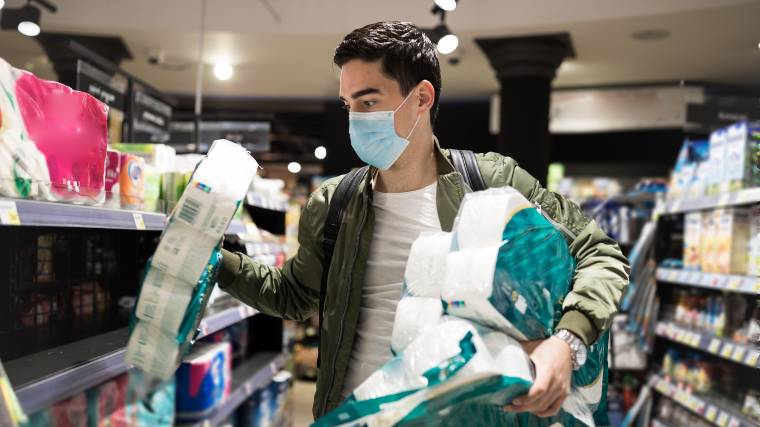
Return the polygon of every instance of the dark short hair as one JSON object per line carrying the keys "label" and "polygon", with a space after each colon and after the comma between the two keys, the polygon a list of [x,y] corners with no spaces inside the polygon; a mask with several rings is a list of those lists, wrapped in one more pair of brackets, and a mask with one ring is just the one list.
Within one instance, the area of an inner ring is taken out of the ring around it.
{"label": "dark short hair", "polygon": [[435,46],[428,37],[413,24],[406,22],[378,22],[357,29],[348,34],[338,46],[334,55],[334,63],[340,67],[352,60],[359,59],[370,62],[380,60],[382,68],[384,74],[398,82],[403,95],[408,95],[411,90],[423,80],[427,80],[433,85],[435,92],[434,102],[431,111],[431,124],[434,124],[438,110],[441,87],[441,79],[440,68]]}

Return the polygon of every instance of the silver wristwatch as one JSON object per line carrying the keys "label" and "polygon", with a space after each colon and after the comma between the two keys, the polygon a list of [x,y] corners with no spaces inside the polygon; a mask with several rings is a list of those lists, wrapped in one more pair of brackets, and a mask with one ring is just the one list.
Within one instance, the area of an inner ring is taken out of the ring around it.
{"label": "silver wristwatch", "polygon": [[564,341],[570,346],[571,352],[571,358],[573,366],[573,370],[578,370],[585,364],[587,357],[587,347],[581,339],[571,332],[565,329],[561,329],[555,333],[554,336]]}

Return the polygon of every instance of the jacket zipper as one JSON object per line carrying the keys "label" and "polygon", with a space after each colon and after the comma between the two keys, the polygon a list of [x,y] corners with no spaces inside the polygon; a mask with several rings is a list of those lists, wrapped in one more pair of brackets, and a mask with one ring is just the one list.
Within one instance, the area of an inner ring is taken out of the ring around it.
{"label": "jacket zipper", "polygon": [[[332,379],[322,402],[322,413],[324,414],[327,408],[327,402],[335,384],[335,379],[334,375],[338,352],[340,348],[343,339],[345,318],[346,317],[349,304],[345,304],[341,319],[339,331],[339,335],[335,353],[332,359],[331,367],[330,371],[333,375]],[[359,237],[357,240],[357,248],[354,252],[348,276],[348,281],[346,289],[346,301],[349,298],[352,285],[352,280],[353,268],[356,262],[361,242],[361,232],[364,226],[366,217],[366,209],[364,209],[361,221],[359,225]]]}
{"label": "jacket zipper", "polygon": [[548,214],[544,212],[542,208],[538,202],[534,202],[534,204],[539,213],[556,228],[558,229],[569,237],[574,241],[577,237],[577,234],[574,233],[568,228],[564,225],[552,219]]}

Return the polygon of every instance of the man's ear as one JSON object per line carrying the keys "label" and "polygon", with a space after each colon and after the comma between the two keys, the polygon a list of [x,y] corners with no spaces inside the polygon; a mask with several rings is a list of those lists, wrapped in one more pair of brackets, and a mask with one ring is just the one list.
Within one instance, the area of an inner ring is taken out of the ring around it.
{"label": "man's ear", "polygon": [[424,80],[419,84],[418,89],[420,94],[419,98],[419,102],[418,106],[422,112],[430,111],[432,109],[435,99],[435,90],[432,84],[428,80]]}

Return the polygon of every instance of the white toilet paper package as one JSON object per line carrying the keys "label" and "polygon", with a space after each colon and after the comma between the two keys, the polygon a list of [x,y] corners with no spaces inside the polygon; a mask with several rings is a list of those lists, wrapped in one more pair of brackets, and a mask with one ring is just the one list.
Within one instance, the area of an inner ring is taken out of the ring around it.
{"label": "white toilet paper package", "polygon": [[[542,419],[530,414],[506,414],[501,408],[529,389],[532,376],[504,371],[505,367],[513,368],[529,358],[515,340],[538,339],[550,336],[561,314],[561,303],[570,288],[575,267],[565,239],[552,223],[515,190],[506,188],[467,195],[461,206],[452,240],[451,233],[422,234],[412,247],[406,270],[404,297],[399,304],[393,329],[392,346],[396,357],[365,381],[343,405],[319,420],[315,425],[527,425],[533,426],[606,424],[606,381],[607,333],[590,347],[587,361],[583,368],[573,373],[571,394],[557,417]],[[430,347],[425,338],[442,334],[442,339],[458,339],[462,336],[445,329],[454,315],[478,323],[470,346],[462,346],[458,355],[418,350]],[[412,370],[403,362],[411,357],[410,352],[418,357],[426,357],[429,365],[438,369],[429,373],[450,373],[455,365],[457,372],[423,381],[419,370]],[[447,315],[439,316],[434,298],[442,298]],[[450,253],[438,251],[441,247],[450,248]]]}
{"label": "white toilet paper package", "polygon": [[197,328],[214,285],[221,258],[219,249],[223,235],[246,193],[258,165],[243,147],[225,140],[214,141],[207,157],[198,164],[163,233],[155,253],[147,265],[131,324],[131,333],[125,360],[155,378],[166,379],[173,374],[182,356],[186,353],[197,334]]}

